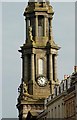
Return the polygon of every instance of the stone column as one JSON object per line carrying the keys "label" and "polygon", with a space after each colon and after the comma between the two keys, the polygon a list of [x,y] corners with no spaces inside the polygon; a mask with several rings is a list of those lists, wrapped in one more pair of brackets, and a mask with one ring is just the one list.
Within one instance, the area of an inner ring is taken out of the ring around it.
{"label": "stone column", "polygon": [[38,16],[36,14],[35,19],[35,36],[38,36]]}
{"label": "stone column", "polygon": [[54,58],[54,79],[56,82],[57,78],[57,55],[55,55]]}
{"label": "stone column", "polygon": [[22,58],[22,79],[24,79],[24,59],[23,54],[21,58]]}
{"label": "stone column", "polygon": [[34,54],[32,54],[31,57],[31,80],[34,81],[35,79],[35,73],[34,60]]}
{"label": "stone column", "polygon": [[24,64],[23,62],[23,69],[24,67],[23,71],[24,77],[24,81],[28,81],[28,59],[26,54],[23,59],[25,60],[23,60]]}
{"label": "stone column", "polygon": [[29,22],[29,18],[27,16],[26,21],[26,40],[28,40],[28,34]]}
{"label": "stone column", "polygon": [[49,80],[52,81],[53,79],[53,74],[52,65],[53,67],[52,62],[52,54],[50,52],[49,57]]}
{"label": "stone column", "polygon": [[77,79],[76,77],[75,89],[76,93],[75,104],[76,118],[75,119],[77,120]]}
{"label": "stone column", "polygon": [[52,59],[52,54],[50,52],[49,57],[49,75],[50,87],[50,91],[51,95],[53,92],[53,85],[52,87],[53,79],[53,71],[52,66],[53,68]]}
{"label": "stone column", "polygon": [[51,41],[52,37],[52,19],[50,19],[49,23],[50,21],[49,26],[49,38]]}
{"label": "stone column", "polygon": [[50,17],[50,27],[52,27],[52,19]]}
{"label": "stone column", "polygon": [[26,40],[28,40],[28,18],[26,18]]}
{"label": "stone column", "polygon": [[44,36],[46,36],[46,19],[47,19],[45,15],[44,18],[44,29],[43,27],[44,32]]}

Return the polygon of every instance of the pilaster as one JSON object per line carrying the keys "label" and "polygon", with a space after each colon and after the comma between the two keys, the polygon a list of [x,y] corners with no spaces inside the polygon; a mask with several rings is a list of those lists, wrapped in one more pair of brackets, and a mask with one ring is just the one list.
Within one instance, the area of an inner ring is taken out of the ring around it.
{"label": "pilaster", "polygon": [[28,80],[28,59],[26,54],[24,57],[23,63],[24,61],[23,66],[24,70],[23,68],[23,75],[24,73],[23,77],[25,82],[29,81]]}
{"label": "pilaster", "polygon": [[57,55],[55,55],[54,58],[54,80],[57,81]]}
{"label": "pilaster", "polygon": [[38,15],[36,15],[35,18],[35,36],[38,36]]}
{"label": "pilaster", "polygon": [[26,18],[26,40],[28,40],[28,27],[29,25],[28,18]]}
{"label": "pilaster", "polygon": [[52,19],[50,19],[49,22],[49,40],[53,40],[52,28]]}
{"label": "pilaster", "polygon": [[52,54],[50,52],[49,57],[49,79],[52,83],[53,78],[53,74],[52,65],[53,67],[52,60]]}
{"label": "pilaster", "polygon": [[35,73],[34,60],[34,54],[32,52],[31,57],[31,80],[34,81],[35,81]]}
{"label": "pilaster", "polygon": [[47,19],[45,15],[44,17],[44,36],[46,36],[46,19]]}

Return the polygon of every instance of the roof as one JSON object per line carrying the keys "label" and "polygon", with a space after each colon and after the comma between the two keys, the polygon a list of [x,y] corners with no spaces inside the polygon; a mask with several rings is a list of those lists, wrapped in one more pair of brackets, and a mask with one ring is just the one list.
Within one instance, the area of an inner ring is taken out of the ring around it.
{"label": "roof", "polygon": [[40,112],[41,114],[42,110],[31,110],[28,112],[27,119],[28,120],[30,120],[32,118],[36,118],[39,114]]}

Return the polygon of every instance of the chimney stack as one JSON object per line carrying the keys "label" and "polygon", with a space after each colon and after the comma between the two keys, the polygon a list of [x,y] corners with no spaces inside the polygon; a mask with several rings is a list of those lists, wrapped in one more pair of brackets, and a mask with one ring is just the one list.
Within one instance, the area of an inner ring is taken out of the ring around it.
{"label": "chimney stack", "polygon": [[74,71],[76,74],[77,70],[77,66],[74,66]]}
{"label": "chimney stack", "polygon": [[64,79],[67,79],[69,76],[70,75],[64,75]]}

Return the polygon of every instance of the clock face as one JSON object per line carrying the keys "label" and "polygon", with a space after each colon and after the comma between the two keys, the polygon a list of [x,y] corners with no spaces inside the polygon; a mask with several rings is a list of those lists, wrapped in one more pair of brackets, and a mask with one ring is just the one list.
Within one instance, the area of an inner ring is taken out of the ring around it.
{"label": "clock face", "polygon": [[38,85],[42,87],[46,85],[47,83],[47,79],[43,76],[39,76],[41,77],[38,77],[37,81]]}

